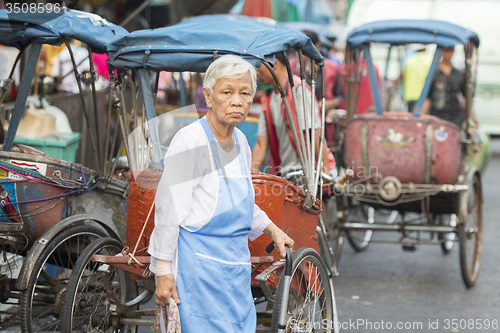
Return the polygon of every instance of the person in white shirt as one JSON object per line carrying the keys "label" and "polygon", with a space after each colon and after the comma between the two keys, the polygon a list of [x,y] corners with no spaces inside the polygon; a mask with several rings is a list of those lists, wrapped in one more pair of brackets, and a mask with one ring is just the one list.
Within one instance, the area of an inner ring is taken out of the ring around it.
{"label": "person in white shirt", "polygon": [[[68,48],[66,47],[58,53],[53,62],[51,75],[60,79],[61,81],[59,89],[63,91],[75,93],[79,93],[77,81],[73,72],[74,68]],[[69,44],[71,48],[79,75],[90,69],[89,60],[89,51],[83,47],[76,45],[76,41],[72,40]],[[82,90],[86,87],[82,82]]]}
{"label": "person in white shirt", "polygon": [[252,240],[264,233],[271,237],[281,255],[285,255],[285,244],[293,248],[294,241],[277,227],[255,203],[251,175],[251,150],[243,133],[234,127],[245,120],[253,100],[256,88],[256,69],[239,56],[227,55],[219,58],[211,64],[205,75],[203,93],[209,109],[205,117],[181,129],[172,140],[165,157],[164,171],[158,185],[155,201],[155,227],[152,233],[148,251],[152,257],[150,268],[156,275],[156,302],[161,306],[169,306],[171,299],[177,303],[180,315],[182,332],[187,333],[212,332],[256,332],[256,316],[251,289],[251,267],[248,239]]}

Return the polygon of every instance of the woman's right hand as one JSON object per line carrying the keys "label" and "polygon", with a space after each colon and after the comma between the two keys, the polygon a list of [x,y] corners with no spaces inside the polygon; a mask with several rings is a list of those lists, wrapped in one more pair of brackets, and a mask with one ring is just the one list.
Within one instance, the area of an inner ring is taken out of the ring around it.
{"label": "woman's right hand", "polygon": [[167,275],[157,276],[156,279],[156,303],[162,306],[169,306],[170,302],[170,298],[173,298],[176,303],[180,305],[180,300],[177,292],[175,280],[174,276],[171,274],[165,274]]}

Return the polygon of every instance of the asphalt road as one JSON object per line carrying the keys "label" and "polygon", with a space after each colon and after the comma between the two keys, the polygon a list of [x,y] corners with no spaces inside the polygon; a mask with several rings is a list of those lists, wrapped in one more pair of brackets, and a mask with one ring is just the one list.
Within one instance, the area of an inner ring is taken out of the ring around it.
{"label": "asphalt road", "polygon": [[[483,206],[483,224],[484,228],[483,253],[478,281],[473,288],[467,289],[461,280],[458,243],[448,255],[443,255],[439,245],[421,245],[416,252],[404,252],[399,244],[372,243],[365,252],[356,253],[349,244],[345,244],[339,269],[340,275],[334,279],[335,292],[342,332],[370,333],[381,332],[500,332],[500,176],[500,139],[493,139],[492,144],[492,157],[482,179],[484,201]],[[379,235],[375,234],[375,238],[387,239],[387,234]],[[397,239],[398,234],[394,233],[391,239]]]}

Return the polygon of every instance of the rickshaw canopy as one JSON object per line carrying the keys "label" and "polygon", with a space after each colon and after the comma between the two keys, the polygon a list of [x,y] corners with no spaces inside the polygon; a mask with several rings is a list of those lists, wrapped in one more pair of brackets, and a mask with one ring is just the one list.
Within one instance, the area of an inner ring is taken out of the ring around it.
{"label": "rickshaw canopy", "polygon": [[34,42],[42,44],[60,45],[69,38],[73,38],[90,46],[94,52],[102,53],[106,51],[105,46],[115,39],[128,34],[127,30],[108,21],[95,14],[74,10],[66,10],[63,14],[58,15],[51,19],[45,15],[29,14],[20,15],[8,14],[6,10],[0,10],[0,44],[15,47],[21,50],[30,44]]}
{"label": "rickshaw canopy", "polygon": [[347,37],[347,43],[356,46],[372,43],[385,43],[393,45],[401,45],[410,43],[429,44],[435,44],[442,47],[453,47],[459,44],[467,44],[470,40],[477,48],[479,45],[479,38],[475,32],[454,24],[448,22],[436,20],[386,20],[382,21],[377,21],[364,24],[352,30]]}
{"label": "rickshaw canopy", "polygon": [[116,52],[110,55],[110,63],[116,68],[144,68],[156,70],[204,72],[217,55],[231,54],[240,55],[257,67],[262,59],[274,63],[274,53],[285,51],[292,48],[301,49],[304,54],[322,65],[323,58],[306,35],[298,31],[280,27],[275,21],[267,18],[254,18],[238,15],[222,14],[199,16],[193,17],[175,25],[168,27],[136,31],[112,42],[108,47]]}

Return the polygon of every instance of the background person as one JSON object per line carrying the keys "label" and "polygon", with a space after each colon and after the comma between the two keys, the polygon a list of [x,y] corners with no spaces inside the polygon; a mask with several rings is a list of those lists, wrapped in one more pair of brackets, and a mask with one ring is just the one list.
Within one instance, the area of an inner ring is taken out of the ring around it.
{"label": "background person", "polygon": [[227,54],[213,62],[207,70],[204,81],[203,93],[209,109],[205,117],[181,129],[174,137],[166,154],[164,171],[159,183],[155,200],[155,227],[152,233],[148,252],[152,255],[151,269],[156,275],[156,300],[159,305],[167,306],[172,298],[178,305],[183,333],[216,332],[256,332],[256,316],[251,289],[251,267],[248,239],[253,240],[264,232],[271,237],[283,257],[286,244],[293,248],[293,240],[271,222],[267,216],[255,203],[250,170],[251,152],[244,134],[234,126],[245,120],[251,105],[256,88],[256,69],[240,57]]}
{"label": "background person", "polygon": [[420,96],[428,74],[432,61],[432,56],[426,52],[426,46],[423,44],[410,44],[408,47],[408,51],[413,51],[413,53],[407,56],[404,63],[403,77],[404,99],[407,103],[408,108],[408,112],[413,112],[416,103]]}
{"label": "background person", "polygon": [[422,110],[422,114],[430,114],[451,122],[461,128],[465,119],[465,75],[453,66],[451,60],[454,53],[454,47],[444,48],[442,56],[432,82],[428,97],[425,101]]}

